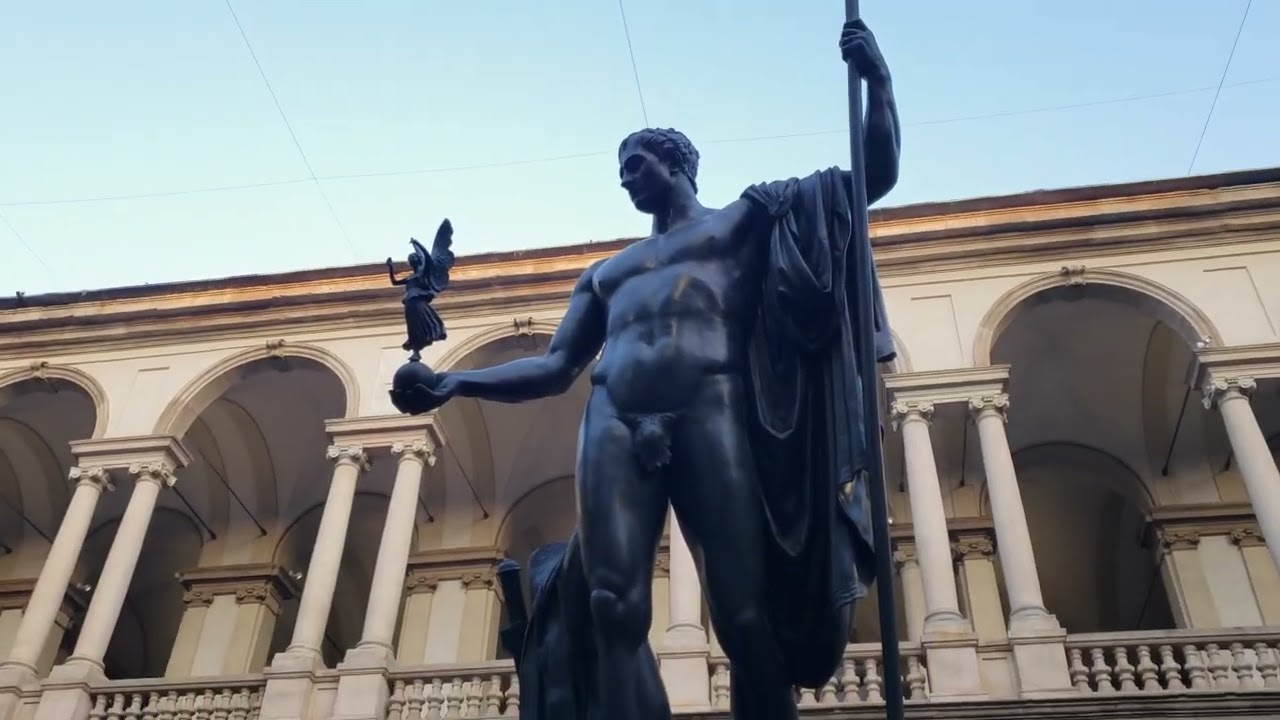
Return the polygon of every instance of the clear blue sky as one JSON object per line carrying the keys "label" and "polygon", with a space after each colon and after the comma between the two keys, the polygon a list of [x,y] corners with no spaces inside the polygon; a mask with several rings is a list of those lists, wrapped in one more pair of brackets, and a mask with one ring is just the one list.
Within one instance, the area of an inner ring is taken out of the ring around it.
{"label": "clear blue sky", "polygon": [[[746,185],[847,162],[845,79],[837,48],[844,3],[833,0],[625,0],[644,105],[642,111],[617,2],[610,0],[436,0],[316,3],[232,0],[233,7],[332,209],[308,171],[223,0],[88,2],[7,0],[0,13],[0,217],[0,295],[106,287],[301,269],[404,257],[409,236],[429,237],[442,216],[453,219],[460,253],[576,243],[646,233],[647,224],[616,185],[615,147],[623,135],[647,123],[683,129],[702,151],[701,194],[709,205],[731,201]],[[905,129],[902,178],[886,205],[1185,175],[1242,19],[1247,0],[862,0],[863,11],[891,66]],[[1254,0],[1194,168],[1196,174],[1280,164],[1280,0]],[[235,189],[113,200],[99,199],[228,187]]]}

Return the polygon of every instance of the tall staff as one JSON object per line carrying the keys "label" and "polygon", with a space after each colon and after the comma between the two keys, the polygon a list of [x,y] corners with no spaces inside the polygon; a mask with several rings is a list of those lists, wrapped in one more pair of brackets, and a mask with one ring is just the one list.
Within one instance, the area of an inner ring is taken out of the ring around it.
{"label": "tall staff", "polygon": [[[879,378],[875,352],[874,267],[871,249],[865,175],[862,88],[862,79],[853,63],[848,63],[849,122],[851,146],[852,216],[852,244],[856,269],[858,346],[857,358],[859,377],[863,384],[861,396],[864,439],[868,455],[868,479],[876,566],[879,621],[882,643],[883,678],[887,720],[902,720],[904,711],[904,698],[901,679],[895,602],[892,577],[892,556],[879,420]],[[846,21],[851,22],[860,18],[858,0],[845,0]]]}

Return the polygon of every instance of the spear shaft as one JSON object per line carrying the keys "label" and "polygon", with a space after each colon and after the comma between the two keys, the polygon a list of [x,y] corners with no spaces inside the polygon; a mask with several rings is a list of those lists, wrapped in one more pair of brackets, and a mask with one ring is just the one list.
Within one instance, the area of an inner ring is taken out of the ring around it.
{"label": "spear shaft", "polygon": [[[902,720],[904,708],[893,579],[892,556],[880,430],[879,376],[875,350],[874,265],[871,250],[865,172],[862,88],[862,79],[853,63],[848,63],[849,124],[851,145],[852,225],[851,245],[854,259],[857,318],[857,359],[862,401],[861,416],[868,462],[868,481],[876,571],[876,580],[882,650],[883,681],[887,720]],[[846,21],[859,19],[858,0],[845,0]]]}

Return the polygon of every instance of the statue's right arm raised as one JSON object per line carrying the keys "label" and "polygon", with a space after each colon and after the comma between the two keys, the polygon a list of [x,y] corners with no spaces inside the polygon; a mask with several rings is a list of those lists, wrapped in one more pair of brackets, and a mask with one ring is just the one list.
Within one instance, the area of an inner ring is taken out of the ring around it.
{"label": "statue's right arm raised", "polygon": [[432,392],[440,404],[455,396],[470,397],[508,403],[516,403],[563,393],[567,390],[602,348],[605,337],[606,316],[604,304],[595,291],[593,279],[597,263],[586,270],[579,279],[570,297],[567,309],[545,355],[519,359],[488,368],[438,373],[436,386]]}

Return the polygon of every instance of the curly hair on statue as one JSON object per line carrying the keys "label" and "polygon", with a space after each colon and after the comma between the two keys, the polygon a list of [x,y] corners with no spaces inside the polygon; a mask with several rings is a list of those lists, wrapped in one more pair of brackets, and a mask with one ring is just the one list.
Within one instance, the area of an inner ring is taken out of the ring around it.
{"label": "curly hair on statue", "polygon": [[696,194],[697,190],[697,177],[699,153],[687,136],[677,130],[668,128],[646,128],[630,134],[620,143],[619,151],[633,140],[639,143],[641,147],[650,152],[677,171],[687,176]]}

